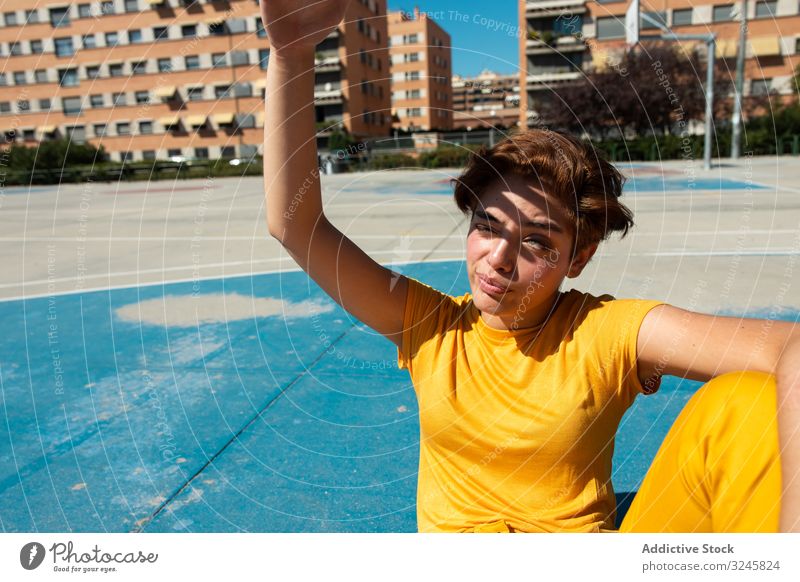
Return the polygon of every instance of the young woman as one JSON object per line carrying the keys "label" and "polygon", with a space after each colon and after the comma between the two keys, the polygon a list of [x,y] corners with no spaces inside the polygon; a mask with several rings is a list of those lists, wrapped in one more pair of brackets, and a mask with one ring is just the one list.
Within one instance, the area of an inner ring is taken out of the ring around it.
{"label": "young woman", "polygon": [[707,382],[685,408],[668,434],[622,525],[621,531],[800,531],[800,373],[800,331],[786,322],[718,317],[689,312],[657,301],[627,300],[559,290],[565,277],[578,277],[603,239],[613,232],[625,233],[632,225],[631,213],[619,200],[623,179],[616,169],[579,141],[545,129],[523,132],[475,155],[455,185],[456,204],[471,217],[466,260],[471,293],[453,298],[377,264],[330,223],[323,212],[317,171],[313,95],[315,46],[342,20],[347,0],[261,0],[262,13],[271,46],[267,78],[264,171],[269,231],[298,263],[341,307],[398,345],[398,363],[409,370],[420,405],[421,447],[417,506],[419,531],[607,531],[614,528],[615,499],[610,479],[614,438],[621,416],[638,393],[654,393],[663,373]]}

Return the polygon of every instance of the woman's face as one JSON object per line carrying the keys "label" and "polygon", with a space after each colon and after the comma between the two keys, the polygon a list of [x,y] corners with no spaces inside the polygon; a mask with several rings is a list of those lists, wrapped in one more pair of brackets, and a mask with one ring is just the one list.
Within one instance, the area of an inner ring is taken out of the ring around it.
{"label": "woman's face", "polygon": [[485,189],[471,219],[467,241],[467,268],[474,304],[481,311],[484,321],[492,327],[510,329],[529,327],[540,323],[546,316],[557,296],[561,283],[566,276],[577,276],[596,248],[596,244],[572,257],[574,227],[558,201],[539,184],[518,176],[511,176],[494,182]]}

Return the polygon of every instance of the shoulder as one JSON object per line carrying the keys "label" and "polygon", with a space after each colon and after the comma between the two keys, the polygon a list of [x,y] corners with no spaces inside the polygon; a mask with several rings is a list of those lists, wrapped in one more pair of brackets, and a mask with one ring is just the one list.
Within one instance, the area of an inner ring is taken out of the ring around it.
{"label": "shoulder", "polygon": [[440,309],[448,309],[463,306],[470,302],[472,298],[470,293],[466,293],[459,295],[452,295],[437,289],[416,279],[406,276],[408,288],[406,301],[408,305],[424,305],[429,308]]}
{"label": "shoulder", "polygon": [[601,332],[605,335],[620,335],[613,332],[637,332],[645,316],[651,309],[665,302],[658,300],[631,298],[618,298],[610,294],[597,295],[573,289],[564,293],[561,300],[563,304],[563,316],[570,322],[573,329],[581,328],[593,332]]}

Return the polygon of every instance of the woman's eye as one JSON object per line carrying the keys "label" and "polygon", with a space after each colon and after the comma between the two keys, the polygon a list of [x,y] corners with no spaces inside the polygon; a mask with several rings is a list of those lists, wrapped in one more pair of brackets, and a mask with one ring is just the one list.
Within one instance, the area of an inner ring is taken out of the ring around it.
{"label": "woman's eye", "polygon": [[545,242],[537,240],[527,240],[526,243],[534,247],[539,249],[548,250],[549,248],[548,246]]}
{"label": "woman's eye", "polygon": [[481,232],[491,232],[491,228],[486,225],[482,224],[475,224],[475,229]]}

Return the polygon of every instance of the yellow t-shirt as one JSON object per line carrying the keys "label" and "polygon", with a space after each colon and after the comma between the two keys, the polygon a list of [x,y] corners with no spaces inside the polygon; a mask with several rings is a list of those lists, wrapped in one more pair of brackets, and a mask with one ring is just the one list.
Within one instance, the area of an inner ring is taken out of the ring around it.
{"label": "yellow t-shirt", "polygon": [[491,328],[483,321],[469,294],[453,298],[409,277],[402,344],[398,351],[398,365],[409,370],[418,399],[421,437],[417,506],[418,528],[421,532],[460,532],[501,519],[520,532],[558,531],[587,532],[613,529],[616,503],[611,481],[614,439],[619,421],[638,393],[645,392],[636,372],[637,333],[646,312],[663,302],[650,300],[618,300],[608,295],[597,297],[573,290],[562,294],[551,316],[539,327],[508,331]]}

